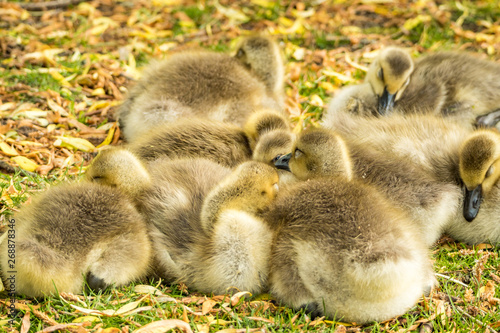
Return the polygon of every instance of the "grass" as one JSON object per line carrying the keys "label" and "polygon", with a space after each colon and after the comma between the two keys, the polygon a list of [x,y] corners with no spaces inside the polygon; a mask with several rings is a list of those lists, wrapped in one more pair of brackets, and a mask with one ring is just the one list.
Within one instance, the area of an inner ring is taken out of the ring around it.
{"label": "grass", "polygon": [[[151,58],[162,58],[169,52],[190,47],[201,47],[229,53],[232,40],[256,30],[265,30],[275,35],[281,42],[287,62],[287,106],[292,119],[300,126],[312,126],[318,121],[332,94],[341,86],[358,82],[364,78],[364,72],[346,62],[346,54],[358,65],[369,66],[371,52],[386,44],[397,44],[408,48],[417,56],[431,50],[462,48],[487,55],[492,60],[500,59],[498,40],[500,36],[500,1],[395,1],[387,5],[377,2],[346,0],[295,3],[255,0],[248,2],[207,1],[201,2],[172,0],[144,2],[117,1],[111,10],[105,0],[84,3],[59,12],[23,14],[18,8],[5,17],[0,29],[0,106],[2,140],[30,140],[43,144],[42,148],[16,148],[31,159],[35,153],[43,163],[48,163],[48,152],[61,160],[74,158],[66,167],[55,166],[45,175],[24,172],[17,168],[15,174],[0,174],[1,199],[0,204],[0,233],[7,231],[7,221],[30,196],[60,182],[77,179],[82,170],[80,161],[86,165],[90,159],[83,151],[53,147],[55,133],[41,128],[39,138],[21,134],[18,124],[29,125],[30,119],[12,119],[12,110],[22,105],[52,112],[46,99],[53,100],[89,129],[114,121],[114,106],[91,110],[91,106],[117,100],[111,93],[110,82],[123,93],[134,77]],[[78,332],[127,332],[154,321],[166,319],[182,319],[196,332],[213,332],[228,329],[247,331],[255,329],[271,332],[307,331],[312,332],[401,332],[431,329],[438,332],[492,332],[500,327],[499,305],[487,300],[485,292],[488,281],[500,282],[499,247],[480,249],[451,241],[445,242],[432,248],[435,271],[450,278],[438,277],[439,287],[404,315],[386,322],[342,328],[339,323],[327,319],[313,320],[303,311],[294,311],[263,295],[246,296],[232,305],[230,296],[201,295],[183,285],[170,285],[158,280],[146,281],[119,288],[110,288],[101,293],[85,292],[79,296],[53,296],[38,300],[26,300],[21,296],[17,298],[17,314],[12,327],[5,323],[9,318],[5,292],[0,294],[0,331],[19,332],[26,312],[30,321],[28,332],[38,332],[56,323],[69,323],[81,320],[90,322]],[[140,312],[111,316],[86,314],[76,310],[74,306],[101,311],[120,308],[132,302]],[[64,122],[53,122],[58,135],[80,136],[80,131]],[[33,54],[59,47],[68,50],[57,56],[25,58],[26,54]],[[96,21],[107,12],[116,24],[103,29]],[[142,284],[159,288],[157,293],[145,293],[136,287]],[[325,75],[325,71],[343,74],[350,80]],[[10,157],[0,154],[0,162],[12,164]],[[101,86],[106,88],[104,96],[92,94]],[[492,297],[500,300],[500,288],[496,287]],[[50,70],[56,70],[68,84],[59,76],[50,74]],[[15,103],[13,108],[2,110],[9,103]],[[11,124],[13,128],[2,130],[5,124]],[[57,37],[62,30],[64,37]]]}

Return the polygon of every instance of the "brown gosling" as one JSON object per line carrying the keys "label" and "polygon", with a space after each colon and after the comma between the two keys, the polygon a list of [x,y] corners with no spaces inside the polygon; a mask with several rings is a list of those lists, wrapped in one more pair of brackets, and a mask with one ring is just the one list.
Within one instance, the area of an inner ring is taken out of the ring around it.
{"label": "brown gosling", "polygon": [[280,59],[279,47],[271,40],[264,37],[250,37],[244,41],[236,57],[221,53],[206,51],[187,51],[174,54],[166,60],[153,63],[146,69],[142,77],[130,90],[128,96],[120,108],[118,117],[125,139],[129,142],[134,142],[138,136],[149,131],[149,129],[160,124],[172,122],[181,118],[200,117],[232,123],[242,126],[250,113],[260,108],[268,108],[281,111],[283,107],[283,65]]}
{"label": "brown gosling", "polygon": [[[252,114],[249,118],[244,126],[244,130],[248,138],[253,151],[252,156],[253,160],[269,164],[273,166],[280,157],[288,153],[292,149],[295,138],[295,134],[290,130],[290,126],[288,118],[281,114],[271,110],[262,110]],[[280,186],[291,184],[298,181],[294,175],[288,172],[278,169],[279,179]]]}
{"label": "brown gosling", "polygon": [[151,161],[158,158],[167,157],[171,159],[176,158],[205,158],[221,164],[228,167],[234,167],[240,163],[251,158],[252,152],[249,141],[244,131],[239,127],[235,125],[218,121],[198,118],[196,119],[181,119],[173,123],[160,125],[138,138],[128,147],[132,152],[141,159],[147,161]]}
{"label": "brown gosling", "polygon": [[240,43],[236,53],[235,58],[242,62],[255,76],[265,83],[268,92],[279,105],[283,105],[284,92],[284,69],[283,56],[279,47],[275,40],[267,36],[261,35],[254,35],[244,38]]}
{"label": "brown gosling", "polygon": [[500,74],[500,65],[494,62],[481,59],[471,54],[463,52],[439,52],[427,55],[416,60],[414,64],[410,56],[400,48],[390,47],[382,50],[379,56],[370,68],[366,79],[371,85],[374,92],[379,98],[378,109],[380,114],[387,114],[395,105],[393,112],[407,113],[418,112],[429,112],[455,120],[467,125],[476,123],[481,126],[495,126],[500,119],[500,111],[498,107],[500,103],[500,84],[497,79]]}
{"label": "brown gosling", "polygon": [[[285,304],[297,309],[304,307],[318,316],[325,315],[333,319],[361,324],[373,321],[383,321],[402,314],[414,305],[421,296],[436,283],[426,248],[416,233],[415,227],[402,212],[394,207],[373,187],[359,181],[353,177],[352,163],[349,159],[347,150],[339,137],[333,137],[338,146],[321,147],[335,153],[334,166],[328,160],[322,165],[329,170],[337,170],[327,177],[321,177],[297,184],[278,197],[265,218],[277,231],[271,251],[269,284],[271,293]],[[289,160],[289,166],[292,172],[302,178],[311,171],[317,173],[319,165],[314,166],[306,162],[308,149],[302,145],[302,138],[310,134],[301,134]]]}
{"label": "brown gosling", "polygon": [[478,213],[484,196],[485,200],[496,185],[500,176],[500,134],[495,130],[478,130],[473,133],[465,140],[460,148],[459,155],[459,170],[461,179],[464,183],[465,189],[464,208],[463,213],[466,220],[470,222],[475,219]]}
{"label": "brown gosling", "polygon": [[[263,289],[267,270],[265,258],[270,246],[264,246],[271,236],[270,230],[258,217],[276,194],[277,175],[275,169],[259,162],[246,162],[237,167],[233,173],[227,168],[205,159],[182,159],[178,160],[158,159],[144,165],[131,153],[123,149],[110,149],[99,154],[87,171],[87,176],[131,193],[141,212],[149,223],[148,230],[153,243],[156,274],[170,282],[184,282],[190,287],[203,291],[221,293],[232,287],[257,292]],[[122,170],[121,163],[128,159],[128,165],[134,165],[132,172]],[[146,184],[141,191],[131,190],[140,181]],[[143,177],[144,172],[149,173],[149,184]],[[220,262],[224,262],[228,266],[221,266]],[[206,264],[217,263],[214,267]],[[137,176],[138,181],[130,181]],[[243,270],[231,271],[239,267]]]}
{"label": "brown gosling", "polygon": [[[149,271],[152,252],[149,238],[146,232],[146,224],[129,199],[119,191],[110,187],[91,183],[81,183],[56,186],[33,198],[33,203],[22,207],[20,213],[15,216],[16,271],[15,276],[16,293],[34,297],[40,297],[61,292],[81,294],[86,284],[92,289],[99,290],[112,285],[121,286],[144,277]],[[11,276],[9,266],[9,241],[5,238],[0,247],[0,264],[5,279]]]}
{"label": "brown gosling", "polygon": [[224,293],[230,287],[255,293],[262,292],[267,286],[267,277],[269,269],[269,257],[273,232],[261,217],[275,199],[278,191],[278,174],[274,168],[263,163],[251,161],[243,163],[239,166],[210,192],[204,201],[201,213],[201,223],[208,236],[208,240],[197,244],[197,256],[201,262],[190,275],[196,289],[207,292]]}
{"label": "brown gosling", "polygon": [[371,86],[373,91],[378,98],[378,110],[380,114],[384,114],[391,110],[395,103],[400,99],[410,82],[410,76],[414,69],[414,65],[413,60],[409,54],[401,48],[395,47],[386,47],[380,51],[378,56],[371,65],[367,73],[366,80]]}
{"label": "brown gosling", "polygon": [[[459,200],[460,192],[456,186],[441,183],[435,180],[409,161],[395,156],[377,152],[353,141],[348,141],[334,132],[324,129],[319,129],[306,132],[297,140],[295,151],[295,176],[302,180],[328,176],[342,176],[349,180],[354,178],[373,186],[388,199],[399,209],[405,211],[421,231],[421,237],[428,246],[432,245],[441,235],[454,214]],[[291,155],[282,159],[289,159]],[[279,168],[281,163],[277,162]]]}
{"label": "brown gosling", "polygon": [[[465,171],[464,166],[460,172],[460,165],[472,166],[475,160],[485,176],[491,164],[485,161],[497,150],[492,146],[495,130],[484,131],[491,134],[484,137],[487,142],[485,149],[481,134],[476,137],[475,133],[483,133],[480,129],[473,131],[469,128],[447,121],[441,117],[430,115],[408,115],[394,114],[386,117],[370,119],[355,116],[344,113],[338,113],[332,128],[349,142],[353,142],[375,152],[379,153],[391,159],[396,158],[404,160],[404,164],[412,164],[420,171],[431,177],[444,187],[440,190],[436,191],[429,189],[429,193],[445,191],[449,188],[456,198],[448,207],[456,210],[450,222],[445,226],[443,231],[457,240],[472,244],[477,244],[487,242],[500,243],[500,226],[495,220],[499,213],[497,208],[500,197],[498,186],[493,180],[496,176],[492,173],[486,182],[490,192],[484,196],[484,200],[478,200],[477,194],[472,195],[473,190],[477,187],[477,180],[471,180],[470,175],[479,171]],[[469,199],[465,199],[463,187],[466,183],[469,188]],[[467,144],[467,137],[472,137]],[[474,219],[472,223],[466,221]]]}
{"label": "brown gosling", "polygon": [[211,161],[204,159],[176,159],[160,158],[145,163],[127,149],[117,147],[101,151],[87,170],[85,175],[88,180],[95,181],[119,189],[134,201],[139,211],[148,223],[148,232],[153,244],[155,274],[170,283],[180,282],[180,278],[190,271],[194,243],[204,240],[205,234],[201,228],[200,215],[203,200],[213,188],[226,176],[230,173],[230,169]]}

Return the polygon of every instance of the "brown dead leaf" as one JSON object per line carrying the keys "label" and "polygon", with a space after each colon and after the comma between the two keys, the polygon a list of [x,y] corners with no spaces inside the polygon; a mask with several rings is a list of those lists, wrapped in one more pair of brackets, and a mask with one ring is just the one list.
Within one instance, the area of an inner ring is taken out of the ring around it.
{"label": "brown dead leaf", "polygon": [[211,299],[207,299],[207,300],[203,302],[202,309],[202,314],[206,315],[206,314],[210,312],[217,303],[217,302]]}
{"label": "brown dead leaf", "polygon": [[231,298],[231,305],[233,306],[237,305],[240,301],[240,299],[246,296],[250,297],[253,295],[249,292],[247,291],[243,291],[241,292],[235,293]]}
{"label": "brown dead leaf", "polygon": [[20,333],[27,333],[29,330],[31,325],[30,320],[31,311],[27,311],[23,317],[22,321],[21,330],[20,328]]}

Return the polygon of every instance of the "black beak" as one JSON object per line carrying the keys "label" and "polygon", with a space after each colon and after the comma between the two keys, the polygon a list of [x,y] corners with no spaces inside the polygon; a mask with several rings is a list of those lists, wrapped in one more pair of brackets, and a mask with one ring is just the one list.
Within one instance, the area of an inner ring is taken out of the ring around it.
{"label": "black beak", "polygon": [[394,100],[395,94],[392,94],[388,93],[387,88],[385,88],[383,94],[379,98],[379,102],[378,111],[380,115],[386,115],[393,108],[394,104]]}
{"label": "black beak", "polygon": [[465,194],[463,212],[464,217],[468,222],[472,222],[476,217],[478,213],[480,206],[482,198],[482,186],[478,185],[477,187],[472,190],[465,189]]}
{"label": "black beak", "polygon": [[276,168],[285,170],[290,172],[289,162],[292,154],[290,153],[280,157],[276,162],[275,160],[275,164],[274,164]]}

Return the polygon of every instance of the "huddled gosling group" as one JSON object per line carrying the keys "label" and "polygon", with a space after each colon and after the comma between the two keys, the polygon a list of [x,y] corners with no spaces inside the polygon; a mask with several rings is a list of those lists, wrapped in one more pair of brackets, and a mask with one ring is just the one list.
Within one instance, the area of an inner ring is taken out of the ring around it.
{"label": "huddled gosling group", "polygon": [[[500,135],[494,127],[500,119],[500,85],[496,79],[500,65],[461,52],[439,52],[414,60],[405,50],[395,47],[384,48],[370,66],[364,83],[342,88],[333,98],[318,127],[294,134],[284,111],[284,66],[279,44],[267,36],[256,35],[243,38],[234,55],[205,51],[184,51],[149,65],[117,112],[126,145],[101,150],[79,182],[58,185],[37,196],[16,215],[16,293],[36,298],[61,292],[81,293],[84,289],[100,290],[156,276],[170,283],[184,283],[195,291],[220,294],[242,289],[255,294],[269,292],[282,304],[318,316],[361,324],[389,319],[405,313],[437,285],[428,249],[445,233],[459,241],[475,244],[486,242],[500,243],[500,185]],[[5,239],[0,246],[0,265],[4,279],[8,270],[8,247]]]}

